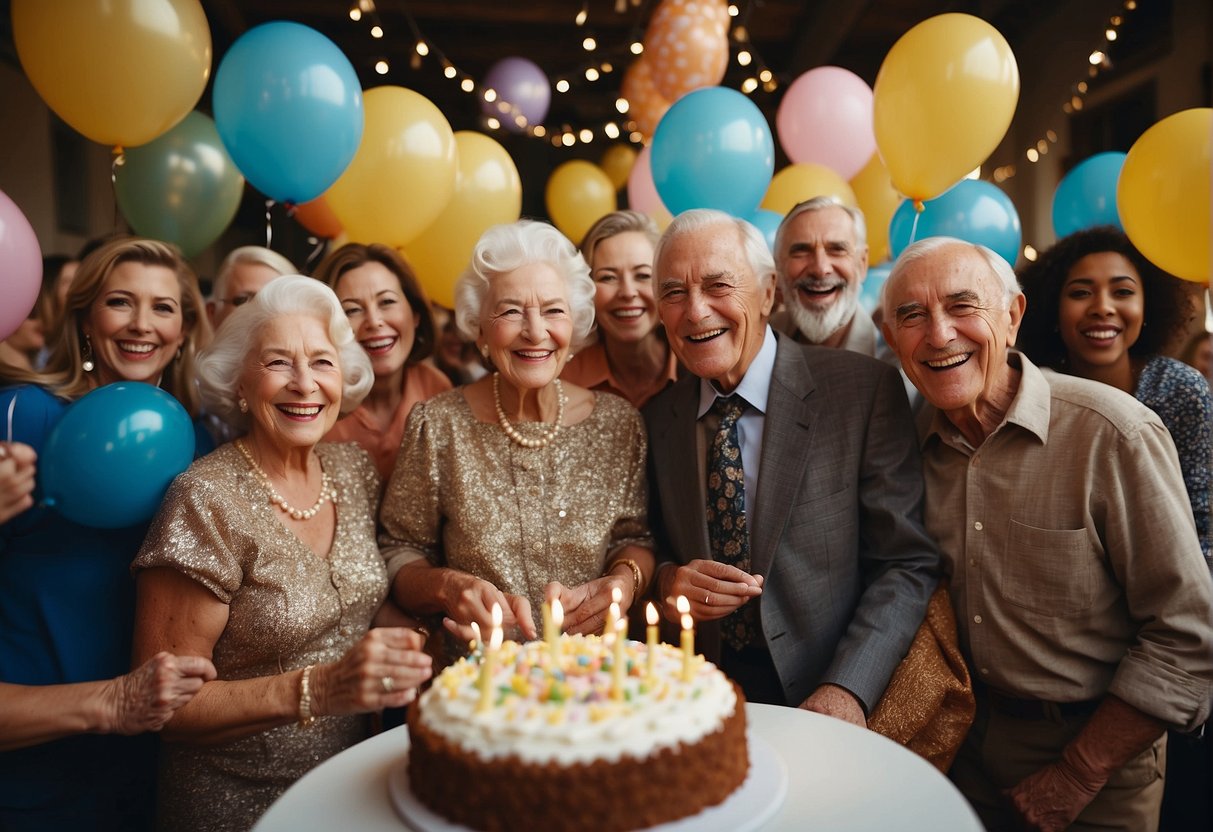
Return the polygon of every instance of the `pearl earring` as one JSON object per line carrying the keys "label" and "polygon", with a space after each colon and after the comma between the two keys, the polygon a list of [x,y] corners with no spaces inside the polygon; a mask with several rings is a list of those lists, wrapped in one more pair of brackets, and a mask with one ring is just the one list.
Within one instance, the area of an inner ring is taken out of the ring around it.
{"label": "pearl earring", "polygon": [[249,408],[247,400],[242,396],[238,401],[238,406],[241,413],[247,413]]}
{"label": "pearl earring", "polygon": [[93,371],[95,367],[95,363],[93,359],[93,353],[89,336],[85,335],[85,340],[83,350],[83,358],[81,366],[83,371],[87,373]]}

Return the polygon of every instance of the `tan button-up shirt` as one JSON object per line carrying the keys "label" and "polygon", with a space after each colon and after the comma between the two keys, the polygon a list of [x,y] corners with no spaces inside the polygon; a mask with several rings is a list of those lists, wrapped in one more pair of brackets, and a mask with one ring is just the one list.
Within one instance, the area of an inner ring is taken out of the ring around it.
{"label": "tan button-up shirt", "polygon": [[1125,393],[1098,382],[1042,371],[1014,350],[1010,362],[1022,370],[1018,391],[1004,420],[976,449],[932,406],[923,413],[923,465],[926,490],[926,526],[940,543],[965,654],[976,679],[1011,695],[1061,702],[1097,699],[1109,691],[1149,715],[1189,730],[1206,719],[1213,690],[1213,587],[1203,561],[1174,446],[1158,416]]}

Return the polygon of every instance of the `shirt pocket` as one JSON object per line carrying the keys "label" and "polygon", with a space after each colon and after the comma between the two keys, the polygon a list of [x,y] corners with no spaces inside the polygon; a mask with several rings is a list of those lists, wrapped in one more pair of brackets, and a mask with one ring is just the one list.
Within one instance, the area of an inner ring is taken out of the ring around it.
{"label": "shirt pocket", "polygon": [[1011,519],[1009,523],[1007,552],[1003,553],[1000,573],[999,592],[1009,603],[1047,617],[1063,617],[1078,614],[1091,608],[1094,602],[1097,559],[1085,529],[1065,530],[1043,529],[1026,525]]}

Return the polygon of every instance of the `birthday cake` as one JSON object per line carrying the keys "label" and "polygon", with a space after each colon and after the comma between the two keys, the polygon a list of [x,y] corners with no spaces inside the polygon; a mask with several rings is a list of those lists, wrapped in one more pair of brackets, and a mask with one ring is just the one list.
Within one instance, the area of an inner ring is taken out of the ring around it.
{"label": "birthday cake", "polygon": [[477,830],[635,830],[687,817],[723,801],[744,782],[749,768],[743,696],[739,688],[699,655],[688,659],[678,648],[657,643],[651,665],[646,645],[625,639],[620,670],[615,669],[616,650],[597,636],[560,636],[555,660],[549,642],[503,643],[490,662],[478,653],[446,668],[408,712],[411,743],[407,772],[414,797],[440,816]]}

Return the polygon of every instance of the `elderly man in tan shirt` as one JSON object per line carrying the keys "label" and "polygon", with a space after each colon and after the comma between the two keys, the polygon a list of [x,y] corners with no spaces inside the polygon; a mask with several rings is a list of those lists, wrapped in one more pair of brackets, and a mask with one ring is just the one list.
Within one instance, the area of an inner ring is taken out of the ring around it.
{"label": "elderly man in tan shirt", "polygon": [[1026,305],[1009,265],[990,250],[946,238],[931,238],[912,245],[898,260],[884,289],[884,332],[907,374],[930,404],[921,417],[927,527],[940,543],[965,651],[978,687],[978,716],[951,774],[990,830],[1011,828],[1156,830],[1163,785],[1162,756],[1168,726],[1189,731],[1207,719],[1213,687],[1213,586],[1205,569],[1174,446],[1160,419],[1126,393],[1084,379],[1044,372],[1011,348]]}

